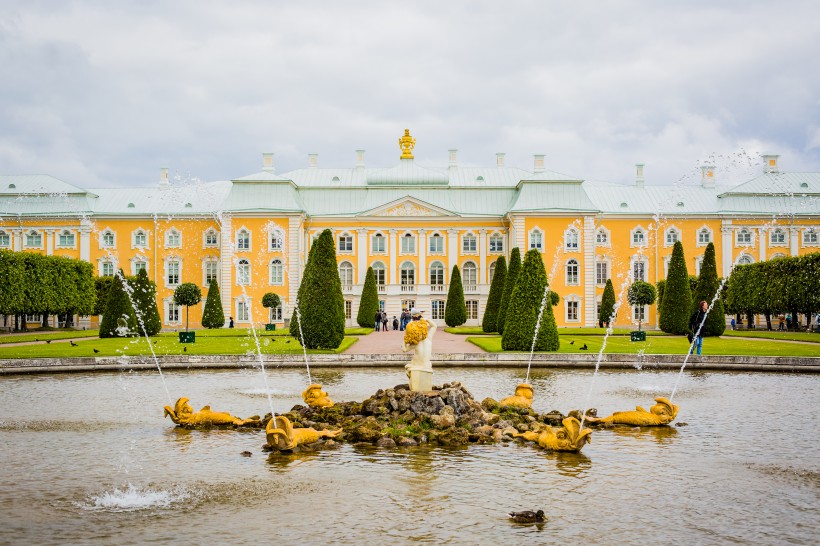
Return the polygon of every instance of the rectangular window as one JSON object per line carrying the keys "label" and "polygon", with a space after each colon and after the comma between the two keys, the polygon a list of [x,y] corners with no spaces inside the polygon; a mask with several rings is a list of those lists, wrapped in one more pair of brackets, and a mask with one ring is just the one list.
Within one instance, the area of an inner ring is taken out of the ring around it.
{"label": "rectangular window", "polygon": [[178,323],[180,320],[180,307],[171,300],[168,304],[168,308],[167,323]]}
{"label": "rectangular window", "polygon": [[386,248],[385,242],[386,238],[380,234],[375,234],[371,239],[371,253],[384,253]]}
{"label": "rectangular window", "polygon": [[249,317],[249,306],[247,302],[240,299],[237,303],[237,320],[243,322],[249,322],[250,318]]}
{"label": "rectangular window", "polygon": [[380,300],[379,303],[379,310],[382,312],[384,312],[385,308],[385,302],[384,300]]}
{"label": "rectangular window", "polygon": [[541,231],[534,231],[530,233],[530,249],[542,250],[543,246],[543,239]]}
{"label": "rectangular window", "polygon": [[406,309],[408,311],[412,310],[416,305],[415,304],[415,300],[402,300],[401,305],[402,305],[402,309]]}
{"label": "rectangular window", "polygon": [[596,262],[596,284],[601,285],[605,284],[609,277],[608,274],[608,262]]}
{"label": "rectangular window", "polygon": [[406,254],[411,254],[415,253],[415,237],[409,234],[401,237],[401,253]]}
{"label": "rectangular window", "polygon": [[218,234],[214,231],[207,231],[205,238],[205,245],[209,247],[218,246]]}
{"label": "rectangular window", "polygon": [[703,245],[707,244],[712,241],[711,240],[711,234],[709,231],[705,230],[701,230],[698,235],[698,242]]}
{"label": "rectangular window", "polygon": [[476,300],[465,300],[466,308],[466,315],[468,320],[478,320],[478,306],[479,302]]}
{"label": "rectangular window", "polygon": [[59,235],[59,246],[69,247],[73,247],[75,243],[75,235],[69,232],[64,232]]}
{"label": "rectangular window", "polygon": [[462,243],[462,253],[466,254],[471,253],[477,253],[477,241],[475,235],[464,235]]}
{"label": "rectangular window", "polygon": [[27,314],[26,317],[26,322],[28,323],[37,322],[41,323],[42,321],[42,315],[40,314]]}
{"label": "rectangular window", "polygon": [[215,261],[206,261],[205,264],[205,287],[210,286],[212,281],[217,280],[218,270],[218,263]]}
{"label": "rectangular window", "polygon": [[103,234],[102,240],[103,248],[110,248],[114,247],[115,243],[115,238],[113,232],[108,231]]}
{"label": "rectangular window", "polygon": [[645,242],[643,231],[639,230],[634,231],[632,237],[632,242],[633,246],[640,246],[644,245],[644,240]]}
{"label": "rectangular window", "polygon": [[167,247],[181,247],[181,236],[179,232],[173,230],[167,233]]}
{"label": "rectangular window", "polygon": [[344,235],[339,237],[339,252],[349,253],[353,251],[353,237],[348,235]]}
{"label": "rectangular window", "polygon": [[433,235],[429,240],[429,252],[432,254],[442,254],[444,251],[444,238],[438,235]]}
{"label": "rectangular window", "polygon": [[34,247],[38,248],[42,246],[42,235],[37,232],[31,232],[26,235],[26,247]]}
{"label": "rectangular window", "polygon": [[176,261],[168,261],[167,264],[167,285],[178,285],[180,282],[180,262]]}
{"label": "rectangular window", "polygon": [[382,268],[375,268],[374,266],[373,270],[376,283],[379,286],[385,286],[385,270]]}
{"label": "rectangular window", "polygon": [[[278,322],[282,322],[282,307],[280,306],[278,307],[274,307],[269,309],[269,323]],[[346,302],[346,304],[350,302]]]}
{"label": "rectangular window", "polygon": [[435,320],[443,320],[444,318],[445,300],[433,300],[432,305],[431,318]]}
{"label": "rectangular window", "polygon": [[134,275],[138,274],[141,270],[147,270],[147,263],[143,261],[136,261],[138,262],[134,262]]}
{"label": "rectangular window", "polygon": [[345,318],[347,319],[351,319],[352,317],[352,301],[348,300],[345,300]]}
{"label": "rectangular window", "polygon": [[503,238],[499,235],[491,236],[489,243],[489,249],[491,253],[499,253],[503,252]]}
{"label": "rectangular window", "polygon": [[803,232],[803,245],[818,245],[818,236],[817,231],[811,228]]}
{"label": "rectangular window", "polygon": [[645,307],[640,305],[634,305],[632,310],[633,314],[633,320],[642,322],[646,320]]}
{"label": "rectangular window", "polygon": [[634,262],[633,267],[633,281],[646,281],[645,274],[645,266],[644,262]]}
{"label": "rectangular window", "polygon": [[403,268],[401,271],[401,285],[407,286],[415,284],[415,269],[407,268]]}
{"label": "rectangular window", "polygon": [[0,232],[0,247],[9,247],[10,245],[10,236],[8,233],[4,232]]}
{"label": "rectangular window", "polygon": [[113,263],[109,262],[103,262],[102,265],[102,276],[113,276],[114,274],[114,267]]}
{"label": "rectangular window", "polygon": [[275,232],[270,235],[270,251],[281,251],[283,248],[283,238],[282,234],[278,232]]}
{"label": "rectangular window", "polygon": [[577,301],[567,300],[567,321],[579,321],[579,302]]}
{"label": "rectangular window", "polygon": [[243,230],[238,233],[237,238],[237,250],[243,251],[246,250],[250,250],[250,235],[247,231]]}

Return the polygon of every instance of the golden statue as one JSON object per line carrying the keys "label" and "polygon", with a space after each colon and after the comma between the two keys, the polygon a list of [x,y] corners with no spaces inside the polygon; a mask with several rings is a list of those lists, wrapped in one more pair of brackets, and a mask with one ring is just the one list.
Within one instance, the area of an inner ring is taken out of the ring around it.
{"label": "golden statue", "polygon": [[321,390],[321,384],[311,384],[302,394],[302,398],[307,405],[311,407],[331,407],[334,405],[333,401],[329,398],[327,392]]}
{"label": "golden statue", "polygon": [[586,443],[591,441],[591,430],[586,428],[582,429],[579,421],[573,417],[567,417],[562,421],[563,427],[559,428],[554,428],[548,425],[541,433],[529,431],[514,434],[513,437],[521,437],[528,441],[532,441],[536,442],[543,448],[548,450],[557,451],[579,452]]}
{"label": "golden statue", "polygon": [[410,135],[409,129],[405,129],[404,134],[399,140],[399,144],[402,152],[400,159],[413,159],[414,157],[412,152],[417,140]]}
{"label": "golden statue", "polygon": [[650,408],[650,411],[646,411],[643,407],[637,406],[635,411],[629,411],[615,412],[611,416],[602,418],[591,416],[586,416],[584,420],[595,423],[622,424],[640,426],[652,426],[667,425],[675,419],[679,410],[679,406],[671,403],[666,397],[656,397],[654,401],[658,402]]}
{"label": "golden statue", "polygon": [[292,424],[289,419],[283,416],[279,416],[270,420],[267,425],[266,430],[267,443],[271,448],[279,450],[291,450],[299,445],[317,442],[321,438],[332,438],[337,436],[343,432],[342,429],[335,431],[326,430],[318,431],[312,428],[298,428],[294,429]]}
{"label": "golden statue", "polygon": [[527,383],[521,383],[516,387],[514,396],[507,397],[500,401],[500,406],[512,406],[518,408],[530,408],[533,400],[533,389],[531,385]]}
{"label": "golden statue", "polygon": [[229,426],[227,425],[239,426],[259,424],[259,416],[253,416],[247,419],[241,419],[233,416],[226,412],[216,412],[211,410],[209,405],[205,406],[198,412],[194,412],[188,398],[183,397],[178,399],[173,409],[169,406],[164,406],[164,416],[170,416],[173,422],[178,425],[190,428],[217,426]]}

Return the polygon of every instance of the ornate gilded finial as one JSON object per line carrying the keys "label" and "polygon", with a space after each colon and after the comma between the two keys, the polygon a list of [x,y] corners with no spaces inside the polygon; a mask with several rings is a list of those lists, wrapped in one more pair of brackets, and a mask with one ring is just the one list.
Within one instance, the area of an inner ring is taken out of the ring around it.
{"label": "ornate gilded finial", "polygon": [[405,129],[404,136],[399,139],[399,144],[402,151],[401,159],[414,159],[412,152],[415,145],[416,139],[410,135],[409,129]]}

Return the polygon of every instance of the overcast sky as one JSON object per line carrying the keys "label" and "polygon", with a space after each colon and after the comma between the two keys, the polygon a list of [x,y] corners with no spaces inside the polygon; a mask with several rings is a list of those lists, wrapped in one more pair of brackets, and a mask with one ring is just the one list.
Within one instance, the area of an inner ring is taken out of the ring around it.
{"label": "overcast sky", "polygon": [[261,152],[275,152],[278,173],[306,166],[308,153],[318,153],[320,167],[353,167],[357,147],[367,149],[367,166],[388,168],[399,161],[397,140],[405,127],[417,138],[416,161],[428,165],[447,165],[447,149],[457,148],[461,165],[495,165],[495,152],[507,152],[507,164],[532,170],[532,154],[543,153],[549,169],[584,179],[631,183],[637,163],[645,163],[647,184],[696,183],[698,164],[713,161],[724,179],[759,173],[759,152],[779,152],[782,170],[820,172],[820,1],[484,2],[432,1],[394,2],[154,1],[0,1],[0,174],[45,173],[83,187],[145,186],[157,183],[162,165],[183,177],[225,181],[261,170]]}

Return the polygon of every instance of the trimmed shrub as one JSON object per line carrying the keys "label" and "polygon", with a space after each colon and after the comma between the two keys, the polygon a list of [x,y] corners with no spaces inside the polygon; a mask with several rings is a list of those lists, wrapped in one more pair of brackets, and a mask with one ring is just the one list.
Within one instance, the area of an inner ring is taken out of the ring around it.
{"label": "trimmed shrub", "polygon": [[466,305],[464,297],[462,281],[458,265],[454,265],[451,274],[451,280],[445,307],[445,322],[447,326],[454,327],[462,325],[466,322]]}
{"label": "trimmed shrub", "polygon": [[114,278],[113,276],[105,276],[101,277],[94,278],[96,299],[92,314],[99,315],[105,315],[105,307],[107,303],[108,294],[113,284]]}
{"label": "trimmed shrub", "polygon": [[160,332],[162,326],[161,321],[161,317],[157,306],[156,293],[156,286],[154,282],[149,279],[146,270],[141,269],[136,276],[129,280],[129,284],[132,290],[131,295],[136,311],[136,315],[138,319],[138,325],[141,320],[145,332],[139,331],[149,336],[153,336]]}
{"label": "trimmed shrub", "polygon": [[212,279],[209,285],[201,322],[203,327],[210,329],[222,328],[225,323],[225,317],[222,305],[220,291],[217,279]]}
{"label": "trimmed shrub", "polygon": [[686,266],[682,244],[678,240],[674,246],[667,277],[661,306],[660,327],[662,331],[673,334],[684,335],[689,331],[689,322],[691,314],[692,298],[689,277]]}
{"label": "trimmed shrub", "polygon": [[374,273],[372,267],[368,267],[359,306],[357,317],[357,324],[361,327],[375,328],[375,315],[379,308],[378,291]]}
{"label": "trimmed shrub", "polygon": [[[127,281],[120,270],[120,274],[113,277],[109,287],[102,320],[100,324],[99,334],[99,338],[121,337],[128,334],[119,327],[124,325],[127,331],[135,331],[137,326],[136,317],[130,300],[124,288],[123,284]],[[120,320],[124,318],[124,323]]]}
{"label": "trimmed shrub", "polygon": [[[696,312],[699,301],[705,301],[710,304],[720,286],[716,268],[716,262],[714,244],[710,242],[706,248],[693,301],[692,312]],[[719,296],[710,311],[701,330],[701,336],[705,337],[722,335],[725,330],[725,313],[722,300]]]}
{"label": "trimmed shrub", "polygon": [[[538,250],[534,249],[527,252],[514,288],[507,311],[507,318],[502,337],[502,348],[506,350],[529,351],[533,345],[536,324],[544,292],[548,282],[542,258]],[[551,305],[545,305],[537,338],[533,347],[538,351],[557,351],[560,345],[556,323]]]}
{"label": "trimmed shrub", "polygon": [[604,325],[609,326],[610,322],[614,322],[615,318],[613,314],[615,310],[616,297],[613,285],[611,279],[607,279],[601,302],[600,310],[598,319],[599,323]]}
{"label": "trimmed shrub", "polygon": [[304,273],[298,292],[297,302],[301,318],[301,322],[295,308],[290,325],[290,335],[298,340],[308,349],[331,349],[339,347],[344,337],[345,318],[344,302],[338,270],[333,236],[331,230],[325,229],[311,247]]}
{"label": "trimmed shrub", "polygon": [[498,313],[496,328],[499,334],[503,334],[506,321],[507,308],[521,267],[520,249],[516,247],[511,250],[509,267],[508,267]]}
{"label": "trimmed shrub", "polygon": [[505,257],[501,255],[495,263],[495,269],[482,322],[482,330],[485,332],[493,332],[497,331],[497,326],[499,310],[505,282],[507,270]]}
{"label": "trimmed shrub", "polygon": [[175,289],[173,297],[174,301],[177,305],[182,305],[186,307],[186,332],[189,328],[189,310],[190,306],[196,305],[201,302],[202,296],[200,288],[195,283],[182,283]]}
{"label": "trimmed shrub", "polygon": [[[636,281],[628,288],[627,298],[628,302],[633,306],[637,305],[641,306],[650,305],[654,303],[656,299],[656,290],[654,286],[649,283],[642,281]],[[639,318],[638,330],[641,331],[641,322]]]}

